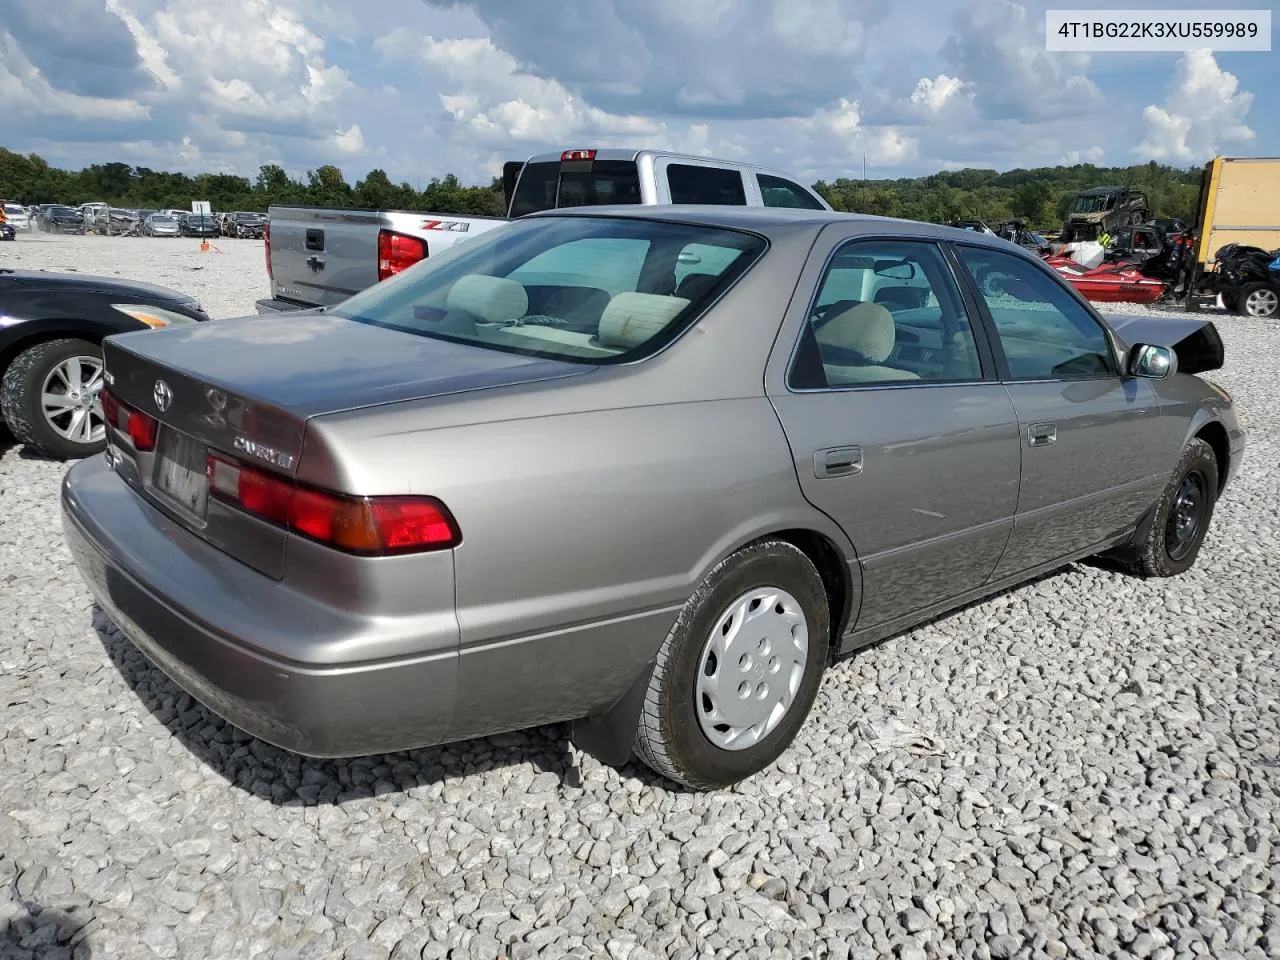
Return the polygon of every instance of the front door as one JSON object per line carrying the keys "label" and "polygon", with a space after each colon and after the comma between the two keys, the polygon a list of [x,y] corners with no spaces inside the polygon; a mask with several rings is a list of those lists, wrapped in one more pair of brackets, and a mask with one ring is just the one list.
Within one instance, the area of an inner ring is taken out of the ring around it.
{"label": "front door", "polygon": [[795,338],[778,347],[792,355],[783,385],[770,386],[771,399],[788,436],[800,485],[807,499],[841,525],[857,549],[863,577],[862,604],[852,628],[859,630],[895,621],[983,584],[996,564],[1012,528],[1018,490],[1020,453],[1015,413],[1008,394],[996,379],[985,341],[937,242],[918,237],[840,240],[841,228],[834,226],[835,239],[817,243],[812,256],[820,267],[806,270],[794,310],[807,310]]}
{"label": "front door", "polygon": [[957,243],[954,248],[986,305],[992,325],[1002,375],[1017,412],[1022,448],[1022,475],[1015,527],[993,580],[1051,562],[1094,546],[1132,526],[1155,500],[1168,475],[1153,387],[1148,380],[1121,375],[1117,355],[1104,328],[1052,272],[1022,256],[989,248]]}

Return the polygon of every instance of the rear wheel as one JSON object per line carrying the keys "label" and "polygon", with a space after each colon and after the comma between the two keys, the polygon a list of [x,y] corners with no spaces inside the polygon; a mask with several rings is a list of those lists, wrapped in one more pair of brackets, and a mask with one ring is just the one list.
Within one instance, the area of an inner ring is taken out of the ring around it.
{"label": "rear wheel", "polygon": [[1280,295],[1275,287],[1267,283],[1255,282],[1243,286],[1239,292],[1238,309],[1243,315],[1266,319],[1273,319],[1280,315]]}
{"label": "rear wheel", "polygon": [[103,381],[103,363],[100,346],[87,341],[69,338],[47,341],[28,348],[12,361],[0,382],[0,410],[15,438],[42,454],[60,460],[86,457],[102,450],[105,445],[105,424],[99,396]]}
{"label": "rear wheel", "polygon": [[727,787],[765,769],[785,751],[804,722],[817,691],[829,652],[829,607],[819,572],[804,553],[784,541],[764,540],[746,546],[719,563],[686,604],[660,650],[648,688],[634,743],[635,754],[656,772],[687,787],[702,790]]}

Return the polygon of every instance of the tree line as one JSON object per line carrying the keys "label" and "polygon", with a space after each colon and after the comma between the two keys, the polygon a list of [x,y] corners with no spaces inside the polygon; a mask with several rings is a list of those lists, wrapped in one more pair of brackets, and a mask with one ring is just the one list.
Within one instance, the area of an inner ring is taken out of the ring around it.
{"label": "tree line", "polygon": [[[120,207],[189,209],[192,200],[208,200],[214,210],[265,211],[272,203],[344,208],[395,209],[466,215],[501,215],[505,214],[501,179],[478,185],[463,185],[455,174],[433,179],[420,191],[407,182],[393,183],[384,170],[376,168],[352,185],[336,165],[324,165],[306,172],[305,179],[294,178],[277,164],[262,165],[255,179],[231,174],[165,172],[118,162],[91,165],[74,172],[53,167],[37,154],[23,155],[0,147],[0,197],[29,204],[57,202],[72,205],[97,201]],[[1181,169],[1152,162],[1128,167],[1100,167],[1089,164],[1010,170],[965,169],[912,178],[873,180],[842,178],[812,185],[835,209],[932,222],[979,218],[990,222],[1021,217],[1036,229],[1059,227],[1075,192],[1097,186],[1124,185],[1145,190],[1157,215],[1193,219],[1199,189],[1200,168]]]}

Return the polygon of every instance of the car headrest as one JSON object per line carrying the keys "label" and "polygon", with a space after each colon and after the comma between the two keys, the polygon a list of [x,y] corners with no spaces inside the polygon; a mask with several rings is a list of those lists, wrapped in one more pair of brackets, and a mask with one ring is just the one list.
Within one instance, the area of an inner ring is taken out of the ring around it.
{"label": "car headrest", "polygon": [[483,321],[494,323],[516,319],[525,315],[528,308],[528,298],[524,287],[516,280],[472,273],[456,280],[447,295],[446,305],[449,310],[464,310]]}
{"label": "car headrest", "polygon": [[613,297],[601,316],[597,336],[598,342],[603,346],[629,349],[647,341],[661,330],[691,302],[687,298],[636,292],[624,292]]}
{"label": "car headrest", "polygon": [[891,354],[896,340],[896,330],[892,313],[881,304],[863,302],[842,311],[817,330],[815,336],[821,346],[829,346],[856,351],[869,362],[875,364],[883,363]]}

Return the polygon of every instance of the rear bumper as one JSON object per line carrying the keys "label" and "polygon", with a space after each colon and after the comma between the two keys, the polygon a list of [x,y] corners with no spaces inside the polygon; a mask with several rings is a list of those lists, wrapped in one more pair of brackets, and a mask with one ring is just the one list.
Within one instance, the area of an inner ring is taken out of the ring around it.
{"label": "rear bumper", "polygon": [[348,757],[415,748],[445,742],[452,726],[457,690],[458,650],[368,662],[312,663],[283,658],[264,649],[260,640],[286,634],[317,640],[317,649],[338,638],[357,653],[363,633],[378,627],[373,618],[326,606],[265,577],[196,538],[135,494],[98,455],[75,464],[65,475],[61,495],[64,535],[77,567],[100,607],[122,632],[158,668],[202,704],[240,729],[282,748],[312,757]]}
{"label": "rear bumper", "polygon": [[258,314],[264,314],[284,312],[290,312],[315,308],[310,306],[276,298],[268,298],[255,301],[255,307]]}

